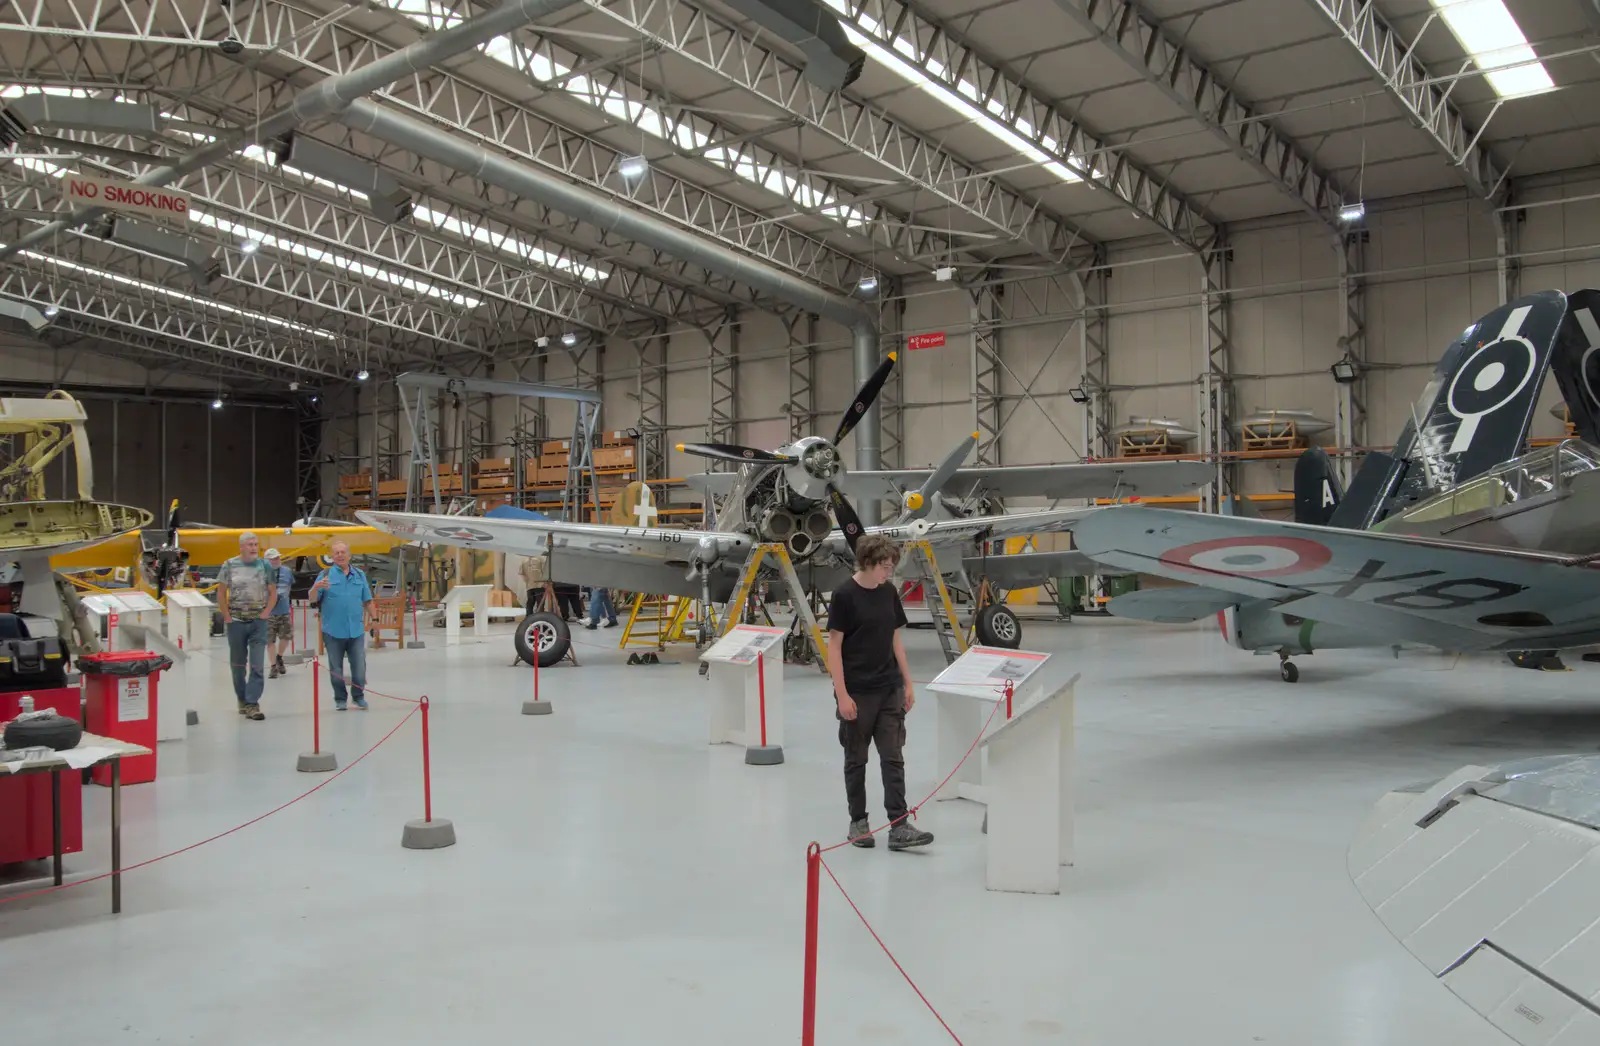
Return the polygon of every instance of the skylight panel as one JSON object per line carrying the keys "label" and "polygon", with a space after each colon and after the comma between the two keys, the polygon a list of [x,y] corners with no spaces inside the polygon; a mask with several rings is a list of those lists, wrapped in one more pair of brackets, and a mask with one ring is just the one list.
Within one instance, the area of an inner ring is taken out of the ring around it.
{"label": "skylight panel", "polygon": [[1484,70],[1486,79],[1500,98],[1512,98],[1554,90],[1554,83],[1505,4],[1503,0],[1431,0],[1439,15],[1480,69]]}
{"label": "skylight panel", "polygon": [[[544,55],[518,45],[509,36],[501,36],[479,47],[486,55],[514,69],[523,70],[536,82],[555,83],[556,88],[571,96],[657,138],[672,141],[684,150],[701,151],[704,159],[735,174],[739,178],[795,201],[800,207],[815,208],[853,229],[867,224],[868,216],[864,210],[839,203],[834,197],[811,189],[795,178],[767,165],[757,164],[733,149],[703,149],[712,142],[712,136],[682,120],[671,133],[656,108],[581,75],[571,76],[572,70]],[[434,0],[379,0],[386,5],[422,25],[434,25],[429,19],[436,17]]]}
{"label": "skylight panel", "polygon": [[412,216],[460,238],[469,240],[527,262],[547,268],[569,272],[591,282],[603,280],[609,275],[607,271],[561,257],[536,247],[529,246],[510,233],[497,233],[480,225],[474,225],[419,204],[413,208]]}
{"label": "skylight panel", "polygon": [[338,339],[336,333],[229,305],[211,298],[202,298],[120,274],[84,265],[62,258],[23,249],[18,253],[58,268],[84,273],[176,300],[192,303],[211,309],[327,339]]}
{"label": "skylight panel", "polygon": [[[931,78],[915,66],[916,48],[913,42],[904,36],[893,37],[893,50],[885,48],[864,34],[888,36],[882,25],[864,12],[854,17],[844,0],[825,0],[841,17],[841,23],[849,40],[898,76],[1018,152],[1039,163],[1052,174],[1066,182],[1081,181],[1080,176],[1023,137],[1038,133],[1030,122],[1019,117],[1008,117],[1000,100],[992,97],[982,110],[975,104],[981,95],[976,85],[962,77],[953,91],[943,80]],[[949,74],[946,68],[934,58],[926,61],[934,76],[941,78]],[[1042,140],[1046,148],[1054,150],[1060,145],[1046,135]]]}

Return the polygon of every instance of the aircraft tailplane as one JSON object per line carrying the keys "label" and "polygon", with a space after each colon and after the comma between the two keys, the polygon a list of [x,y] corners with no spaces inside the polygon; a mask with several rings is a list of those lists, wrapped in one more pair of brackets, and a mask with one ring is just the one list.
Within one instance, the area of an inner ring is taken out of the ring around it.
{"label": "aircraft tailplane", "polygon": [[1297,460],[1294,472],[1294,522],[1327,527],[1344,497],[1344,491],[1331,458],[1322,447],[1311,447],[1303,452]]}

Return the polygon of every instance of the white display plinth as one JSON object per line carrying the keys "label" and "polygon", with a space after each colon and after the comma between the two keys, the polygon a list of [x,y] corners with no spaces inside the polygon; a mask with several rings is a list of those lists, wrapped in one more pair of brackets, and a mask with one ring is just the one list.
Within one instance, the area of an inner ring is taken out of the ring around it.
{"label": "white display plinth", "polygon": [[[1006,710],[994,711],[994,705],[1005,700],[1005,685],[1009,679],[1012,687],[1011,715],[1039,697],[1038,671],[1051,656],[1045,653],[973,645],[927,686],[937,695],[936,742],[938,766],[953,767],[965,756],[987,721],[989,733],[1005,720]],[[985,802],[982,749],[976,749],[934,796],[937,801],[960,798]]]}
{"label": "white display plinth", "polygon": [[1074,810],[1072,796],[1075,685],[1079,676],[1075,676],[992,731],[980,744],[987,755],[986,791],[987,821],[985,886],[993,891],[1055,894],[1060,892],[1060,867],[1073,863]]}
{"label": "white display plinth", "polygon": [[195,707],[192,692],[191,654],[157,630],[139,626],[119,623],[119,631],[125,635],[128,649],[164,655],[172,661],[172,667],[160,673],[157,684],[157,741],[186,741],[188,710]]}
{"label": "white display plinth", "polygon": [[187,589],[172,589],[165,592],[167,624],[166,635],[175,642],[181,638],[185,648],[209,641],[215,606],[207,596],[197,590]]}
{"label": "white display plinth", "polygon": [[447,645],[460,643],[462,603],[471,603],[474,611],[473,632],[474,636],[487,636],[490,616],[487,610],[491,585],[461,585],[451,589],[447,594],[441,608],[444,615]]}
{"label": "white display plinth", "polygon": [[754,765],[773,765],[783,762],[783,666],[781,648],[785,628],[738,624],[700,656],[707,663],[710,692],[710,744],[740,744],[746,747],[745,762]]}
{"label": "white display plinth", "polygon": [[165,612],[162,604],[144,591],[130,590],[94,594],[83,597],[81,602],[93,619],[93,624],[107,635],[107,651],[115,652],[144,649],[128,636],[123,626],[137,626],[142,629],[160,631],[161,619]]}

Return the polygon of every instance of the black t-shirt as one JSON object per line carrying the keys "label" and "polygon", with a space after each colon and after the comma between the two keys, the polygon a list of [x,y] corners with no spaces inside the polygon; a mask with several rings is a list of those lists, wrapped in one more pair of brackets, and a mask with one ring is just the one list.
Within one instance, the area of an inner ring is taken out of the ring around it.
{"label": "black t-shirt", "polygon": [[895,630],[906,625],[907,621],[894,581],[889,581],[870,589],[864,588],[851,576],[833,591],[828,618],[828,630],[842,633],[840,657],[845,684],[848,691],[866,693],[901,688],[903,677],[894,652]]}

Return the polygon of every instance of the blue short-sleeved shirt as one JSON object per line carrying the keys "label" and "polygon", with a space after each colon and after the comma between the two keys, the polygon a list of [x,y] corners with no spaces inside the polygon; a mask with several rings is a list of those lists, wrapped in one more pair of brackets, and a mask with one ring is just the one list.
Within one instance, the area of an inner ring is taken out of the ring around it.
{"label": "blue short-sleeved shirt", "polygon": [[277,598],[269,616],[289,616],[291,612],[291,598],[290,594],[294,576],[292,570],[286,566],[280,565],[277,569],[276,579]]}
{"label": "blue short-sleeved shirt", "polygon": [[352,565],[347,573],[336,566],[330,566],[318,576],[328,578],[329,587],[315,594],[320,601],[321,615],[321,628],[324,634],[338,639],[354,639],[364,635],[364,604],[374,598],[365,572]]}

